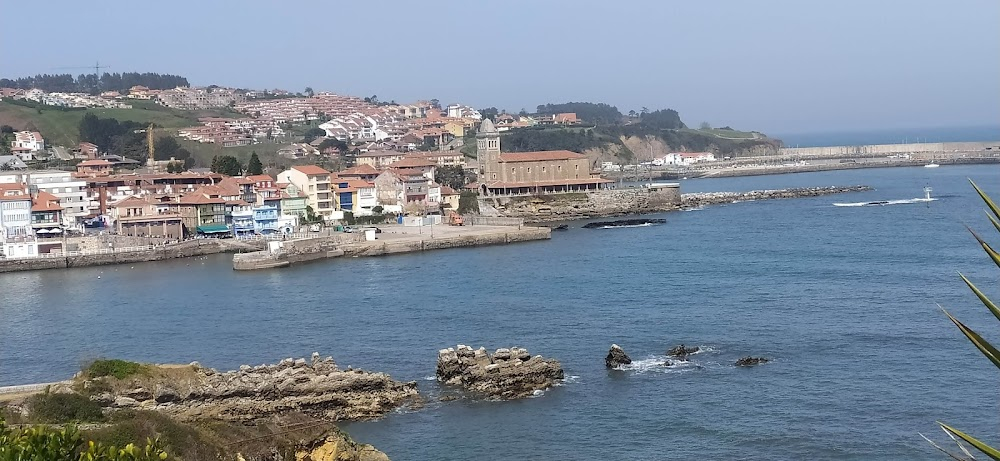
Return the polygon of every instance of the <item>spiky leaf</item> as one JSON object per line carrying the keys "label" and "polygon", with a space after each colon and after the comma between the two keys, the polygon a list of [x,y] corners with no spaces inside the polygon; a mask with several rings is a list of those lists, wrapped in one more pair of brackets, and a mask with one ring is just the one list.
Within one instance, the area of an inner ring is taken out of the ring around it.
{"label": "spiky leaf", "polygon": [[959,274],[962,279],[967,285],[977,296],[998,320],[1000,320],[1000,308],[994,303],[980,290],[966,277],[960,273]]}
{"label": "spiky leaf", "polygon": [[1000,219],[1000,209],[985,192],[983,192],[970,178],[969,180],[974,188],[996,217]]}
{"label": "spiky leaf", "polygon": [[938,423],[941,427],[950,433],[960,438],[970,444],[978,450],[990,457],[992,460],[1000,461],[1000,451],[986,444],[971,436],[938,421]]}
{"label": "spiky leaf", "polygon": [[973,235],[982,247],[998,267],[1000,267],[1000,254],[993,250],[989,244],[987,243],[977,234],[970,228],[968,228]]}
{"label": "spiky leaf", "polygon": [[958,320],[945,310],[942,308],[945,314],[960,330],[994,365],[1000,368],[1000,352],[992,345],[973,330],[968,327]]}

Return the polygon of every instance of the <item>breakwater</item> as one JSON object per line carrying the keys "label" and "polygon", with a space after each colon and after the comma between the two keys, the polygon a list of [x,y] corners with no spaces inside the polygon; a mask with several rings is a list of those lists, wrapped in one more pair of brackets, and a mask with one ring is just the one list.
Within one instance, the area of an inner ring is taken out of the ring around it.
{"label": "breakwater", "polygon": [[682,194],[682,208],[696,208],[711,205],[751,201],[811,197],[844,193],[868,191],[872,187],[861,185],[855,186],[842,186],[820,187],[778,189],[772,190],[757,190],[745,192],[715,192]]}
{"label": "breakwater", "polygon": [[735,192],[681,194],[678,188],[672,188],[666,196],[649,192],[647,188],[634,188],[605,190],[584,194],[563,194],[545,197],[512,197],[500,202],[500,207],[487,207],[486,212],[501,216],[522,218],[526,223],[540,223],[623,216],[665,212],[708,205],[742,201],[808,197],[870,190],[868,186],[848,186],[816,187]]}
{"label": "breakwater", "polygon": [[210,239],[198,239],[163,245],[153,245],[142,247],[120,248],[96,251],[76,252],[53,255],[44,255],[36,258],[0,259],[0,273],[21,271],[70,268],[147,262],[200,256],[220,253],[259,250],[265,244],[261,241],[241,241]]}
{"label": "breakwater", "polygon": [[366,240],[363,233],[348,234],[297,241],[281,242],[266,250],[250,253],[234,254],[233,270],[257,270],[283,267],[315,260],[342,257],[378,256],[453,248],[515,243],[551,239],[551,229],[543,227],[517,226],[454,226],[440,225],[436,226],[384,226],[381,233],[375,234],[375,240]]}

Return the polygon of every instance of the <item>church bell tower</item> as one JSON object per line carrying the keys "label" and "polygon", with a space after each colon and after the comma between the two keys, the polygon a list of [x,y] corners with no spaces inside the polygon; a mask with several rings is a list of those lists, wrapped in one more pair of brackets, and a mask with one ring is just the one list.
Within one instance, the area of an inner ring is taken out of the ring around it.
{"label": "church bell tower", "polygon": [[493,122],[486,117],[482,122],[480,127],[476,135],[477,143],[477,160],[479,164],[479,170],[480,174],[479,183],[485,184],[498,179],[499,167],[498,163],[501,149],[500,144],[500,135]]}

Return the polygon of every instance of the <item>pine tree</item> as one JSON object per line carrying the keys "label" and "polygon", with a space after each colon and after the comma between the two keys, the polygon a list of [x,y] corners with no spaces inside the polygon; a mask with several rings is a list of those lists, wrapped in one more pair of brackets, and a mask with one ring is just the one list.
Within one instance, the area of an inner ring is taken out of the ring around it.
{"label": "pine tree", "polygon": [[256,152],[253,151],[248,162],[247,167],[247,175],[259,175],[263,174],[263,166]]}

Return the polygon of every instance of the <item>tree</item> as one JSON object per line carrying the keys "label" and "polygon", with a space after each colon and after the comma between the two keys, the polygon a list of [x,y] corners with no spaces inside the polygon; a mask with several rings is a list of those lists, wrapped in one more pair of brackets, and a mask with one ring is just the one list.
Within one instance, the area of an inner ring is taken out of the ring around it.
{"label": "tree", "polygon": [[637,114],[635,110],[630,110],[628,114],[630,118],[635,118]]}
{"label": "tree", "polygon": [[[1000,368],[1000,351],[976,332],[957,319],[948,312],[942,308],[949,320],[954,323],[966,338],[995,366]],[[938,422],[942,429],[954,440],[958,443],[963,452],[969,453],[956,438],[963,440],[992,459],[1000,459],[1000,451],[955,428],[943,423]],[[965,276],[959,273],[960,278],[995,317],[1000,321],[1000,308],[993,302]],[[973,187],[989,208],[994,216],[987,215],[996,229],[1000,232],[1000,207],[971,180]],[[972,232],[974,237],[993,262],[1000,267],[1000,255],[976,233]],[[924,437],[939,450],[948,454],[952,458],[957,460],[965,458],[949,453],[935,443]]]}
{"label": "tree", "polygon": [[182,148],[174,137],[170,136],[161,136],[154,141],[154,149],[155,147],[154,155],[156,160],[167,160],[176,156],[176,153]]}
{"label": "tree", "polygon": [[7,134],[14,133],[14,130],[15,131],[13,127],[9,125],[0,125],[0,134]]}
{"label": "tree", "polygon": [[246,175],[259,175],[263,174],[263,166],[256,152],[252,151],[249,161],[248,160]]}
{"label": "tree", "polygon": [[377,205],[372,208],[372,212],[376,214],[382,214],[382,213],[384,210],[383,206],[379,205]]}
{"label": "tree", "polygon": [[437,167],[435,171],[435,179],[440,183],[448,186],[456,190],[460,190],[466,185],[465,169],[460,165],[447,165]]}
{"label": "tree", "polygon": [[314,92],[312,87],[306,87],[304,91],[305,94],[309,97],[313,97],[315,93]]}
{"label": "tree", "polygon": [[480,109],[479,112],[482,116],[483,119],[489,119],[494,121],[499,113],[499,110],[495,107],[487,107],[489,108]]}
{"label": "tree", "polygon": [[319,144],[318,148],[321,152],[331,147],[336,149],[342,153],[347,151],[349,147],[346,142],[340,140],[335,138],[326,138]]}
{"label": "tree", "polygon": [[699,125],[699,130],[708,130],[712,129],[712,125],[707,122],[701,122]]}
{"label": "tree", "polygon": [[439,99],[434,98],[436,99],[431,99],[430,102],[432,108],[440,110],[441,108],[440,102]]}
{"label": "tree", "polygon": [[314,140],[319,137],[326,137],[326,131],[322,129],[317,127],[313,127],[305,131],[303,138],[303,142],[310,143]]}
{"label": "tree", "polygon": [[166,169],[167,173],[179,173],[185,171],[184,162],[172,161],[167,164]]}
{"label": "tree", "polygon": [[242,174],[243,170],[243,166],[235,156],[224,155],[213,157],[211,168],[212,172],[218,173],[230,176],[238,176]]}
{"label": "tree", "polygon": [[684,124],[681,120],[677,111],[669,109],[658,110],[651,112],[644,108],[640,116],[640,120],[642,124],[648,127],[658,129],[678,129],[685,128]]}
{"label": "tree", "polygon": [[623,117],[617,107],[602,103],[578,102],[569,102],[558,104],[546,104],[537,106],[537,113],[542,114],[575,113],[577,117],[586,122],[597,125],[618,125]]}

